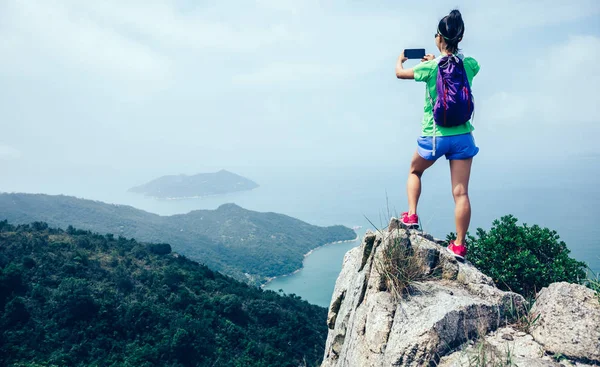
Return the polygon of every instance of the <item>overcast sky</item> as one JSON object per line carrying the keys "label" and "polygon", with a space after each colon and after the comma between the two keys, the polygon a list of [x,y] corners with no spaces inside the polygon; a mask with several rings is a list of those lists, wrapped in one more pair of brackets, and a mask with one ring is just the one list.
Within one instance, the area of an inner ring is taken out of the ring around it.
{"label": "overcast sky", "polygon": [[413,153],[421,125],[424,85],[394,78],[395,60],[403,48],[424,47],[430,54],[436,51],[433,37],[439,20],[458,4],[467,26],[461,48],[480,62],[482,68],[473,85],[476,102],[475,134],[483,158],[489,162],[508,159],[547,160],[557,157],[598,157],[599,109],[600,1],[358,1],[271,0],[206,2],[175,0],[0,0],[0,163],[5,183],[19,177],[41,181],[55,172],[118,171],[142,173],[150,175],[206,172],[223,168],[247,172],[254,168],[293,167],[322,167],[327,169],[390,163],[390,156],[405,160]]}

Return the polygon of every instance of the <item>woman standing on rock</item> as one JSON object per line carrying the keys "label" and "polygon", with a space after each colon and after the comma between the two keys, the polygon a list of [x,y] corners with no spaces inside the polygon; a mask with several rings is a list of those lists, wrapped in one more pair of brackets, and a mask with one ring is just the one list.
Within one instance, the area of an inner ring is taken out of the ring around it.
{"label": "woman standing on rock", "polygon": [[410,69],[404,69],[403,64],[407,59],[403,53],[399,56],[396,66],[396,76],[400,79],[411,79],[426,83],[426,94],[421,135],[417,140],[418,145],[411,162],[407,184],[408,212],[402,213],[401,222],[408,228],[418,228],[417,204],[421,193],[421,178],[424,171],[433,165],[438,158],[445,155],[450,164],[452,191],[455,203],[455,218],[457,238],[448,245],[448,250],[463,260],[466,255],[466,233],[470,222],[471,212],[468,189],[472,160],[479,150],[472,136],[473,127],[470,121],[474,107],[470,88],[474,76],[478,73],[480,66],[475,59],[460,54],[458,46],[463,37],[465,28],[461,13],[457,10],[453,10],[440,20],[435,35],[435,43],[441,54],[438,58],[431,54],[425,55],[420,64]]}

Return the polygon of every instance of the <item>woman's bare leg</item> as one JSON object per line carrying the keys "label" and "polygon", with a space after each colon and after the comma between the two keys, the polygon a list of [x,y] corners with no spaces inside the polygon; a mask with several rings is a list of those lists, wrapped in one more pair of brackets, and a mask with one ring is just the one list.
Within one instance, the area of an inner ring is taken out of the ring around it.
{"label": "woman's bare leg", "polygon": [[452,185],[452,191],[455,203],[455,220],[457,235],[455,242],[458,245],[465,244],[466,233],[470,224],[471,212],[471,208],[468,193],[468,187],[472,162],[472,158],[468,159],[462,160],[450,160],[451,181]]}
{"label": "woman's bare leg", "polygon": [[415,152],[412,159],[407,182],[407,193],[409,209],[409,214],[416,214],[418,201],[421,193],[421,177],[424,171],[436,162],[432,160],[427,160],[423,158],[416,152]]}

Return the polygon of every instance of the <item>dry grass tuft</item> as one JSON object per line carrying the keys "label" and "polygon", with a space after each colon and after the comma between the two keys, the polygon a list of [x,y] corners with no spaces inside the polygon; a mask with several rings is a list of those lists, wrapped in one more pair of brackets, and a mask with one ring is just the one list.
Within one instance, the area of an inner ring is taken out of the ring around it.
{"label": "dry grass tuft", "polygon": [[399,300],[406,296],[411,294],[415,282],[430,280],[434,278],[439,278],[436,272],[431,273],[426,271],[426,267],[423,258],[416,255],[413,248],[407,238],[396,238],[387,246],[382,249],[381,256],[377,256],[376,268],[382,279],[381,290],[387,290],[393,295],[394,299]]}
{"label": "dry grass tuft", "polygon": [[584,285],[586,286],[594,291],[599,303],[600,303],[600,273],[594,273],[589,267],[588,270],[588,278],[584,281]]}
{"label": "dry grass tuft", "polygon": [[515,366],[513,359],[513,353],[508,344],[506,344],[506,350],[502,352],[497,351],[489,342],[482,338],[478,340],[472,351],[468,356],[468,367],[492,367]]}

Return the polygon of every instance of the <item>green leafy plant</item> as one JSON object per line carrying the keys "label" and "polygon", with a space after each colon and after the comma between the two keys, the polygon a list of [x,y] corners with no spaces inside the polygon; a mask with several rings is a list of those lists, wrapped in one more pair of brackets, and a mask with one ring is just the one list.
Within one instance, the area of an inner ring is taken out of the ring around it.
{"label": "green leafy plant", "polygon": [[[526,224],[518,225],[518,219],[511,215],[507,215],[493,222],[492,228],[488,231],[478,228],[476,233],[477,238],[468,235],[469,253],[469,260],[479,269],[492,278],[500,289],[514,291],[527,297],[535,295],[536,291],[554,282],[564,281],[574,283],[579,283],[585,279],[585,263],[575,260],[569,256],[570,251],[560,238],[556,231],[536,225],[530,226]],[[453,233],[447,237],[452,238]]]}

